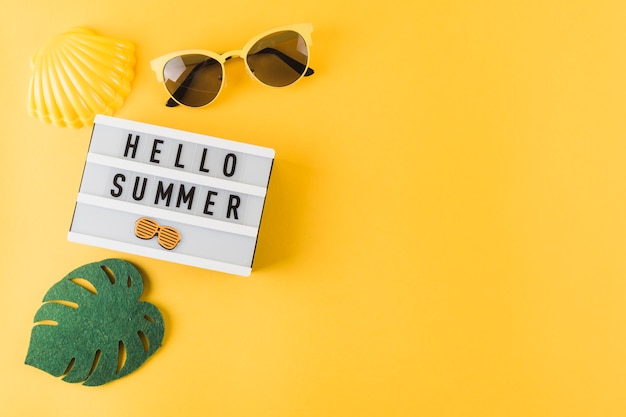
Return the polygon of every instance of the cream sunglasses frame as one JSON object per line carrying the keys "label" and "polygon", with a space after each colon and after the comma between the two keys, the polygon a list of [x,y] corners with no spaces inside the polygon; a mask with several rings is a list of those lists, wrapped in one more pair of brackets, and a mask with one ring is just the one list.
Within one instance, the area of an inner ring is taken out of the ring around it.
{"label": "cream sunglasses frame", "polygon": [[[246,57],[251,48],[260,40],[265,37],[274,33],[285,31],[293,31],[300,35],[305,42],[307,47],[307,60],[305,68],[302,75],[293,82],[287,85],[292,85],[303,77],[312,75],[315,72],[309,66],[310,56],[309,49],[312,44],[311,34],[313,31],[312,23],[301,23],[297,24],[287,25],[274,28],[257,35],[248,41],[241,50],[231,50],[221,54],[216,53],[212,51],[199,49],[182,50],[169,53],[154,59],[151,62],[151,68],[156,74],[157,80],[165,89],[170,98],[166,105],[170,107],[178,105],[182,105],[186,107],[200,108],[208,106],[218,98],[222,91],[226,83],[226,73],[224,65],[227,60],[235,57],[242,58],[244,61],[246,70],[249,76],[258,82],[269,87],[280,88],[282,86],[272,86],[263,82],[256,77],[254,75],[247,63]],[[164,75],[165,65],[173,58],[184,55],[190,55],[195,54],[204,55],[219,62],[222,68],[222,78],[220,88],[218,92],[212,100],[201,106],[189,106],[179,101],[170,93],[165,84]]]}

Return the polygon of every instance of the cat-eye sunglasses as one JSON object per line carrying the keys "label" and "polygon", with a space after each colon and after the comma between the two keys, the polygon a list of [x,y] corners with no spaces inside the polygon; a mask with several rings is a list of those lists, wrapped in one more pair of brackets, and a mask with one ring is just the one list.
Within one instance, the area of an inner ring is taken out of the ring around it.
{"label": "cat-eye sunglasses", "polygon": [[312,43],[311,36],[313,29],[311,23],[302,23],[275,28],[255,36],[240,50],[233,50],[220,54],[205,50],[183,50],[164,55],[151,61],[151,67],[155,71],[158,81],[163,83],[170,97],[166,105],[172,107],[180,104],[191,107],[203,107],[215,100],[221,91],[225,81],[224,63],[235,56],[244,59],[246,69],[251,77],[270,87],[284,87],[294,83],[303,77],[311,76],[314,72],[309,66],[309,49]]}

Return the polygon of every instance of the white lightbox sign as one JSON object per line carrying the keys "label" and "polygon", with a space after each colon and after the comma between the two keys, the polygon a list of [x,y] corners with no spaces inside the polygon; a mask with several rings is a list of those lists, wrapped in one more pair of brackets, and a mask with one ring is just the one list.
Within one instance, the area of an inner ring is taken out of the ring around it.
{"label": "white lightbox sign", "polygon": [[272,149],[98,114],[95,119],[91,140],[75,209],[68,237],[71,241],[212,270],[246,276],[250,275],[268,185],[275,153]]}

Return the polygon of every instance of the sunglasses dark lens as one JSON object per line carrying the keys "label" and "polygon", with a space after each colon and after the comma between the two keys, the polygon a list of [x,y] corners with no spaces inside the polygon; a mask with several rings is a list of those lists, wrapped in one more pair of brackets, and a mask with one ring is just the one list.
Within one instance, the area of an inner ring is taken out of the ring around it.
{"label": "sunglasses dark lens", "polygon": [[266,36],[254,44],[246,57],[247,64],[253,73],[255,77],[265,84],[276,87],[281,87],[289,85],[296,81],[305,74],[308,64],[308,48],[306,42],[298,33],[291,31],[281,31]]}
{"label": "sunglasses dark lens", "polygon": [[166,63],[164,69],[164,82],[167,89],[171,96],[178,102],[187,106],[196,107],[204,106],[214,100],[217,96],[222,86],[223,67],[217,60],[200,54],[189,54],[180,56],[173,58]]}

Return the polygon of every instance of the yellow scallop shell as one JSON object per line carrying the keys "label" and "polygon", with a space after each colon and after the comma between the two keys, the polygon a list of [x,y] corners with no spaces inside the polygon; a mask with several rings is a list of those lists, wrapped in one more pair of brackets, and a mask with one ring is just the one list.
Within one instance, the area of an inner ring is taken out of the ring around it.
{"label": "yellow scallop shell", "polygon": [[29,114],[55,126],[79,128],[93,123],[96,114],[112,115],[115,110],[119,109],[130,92],[130,84],[134,76],[135,55],[135,46],[129,42],[98,35],[89,29],[77,27],[51,38],[33,57],[31,62],[32,72],[28,96],[28,110]]}

